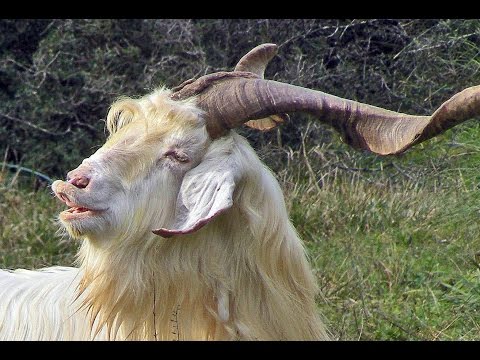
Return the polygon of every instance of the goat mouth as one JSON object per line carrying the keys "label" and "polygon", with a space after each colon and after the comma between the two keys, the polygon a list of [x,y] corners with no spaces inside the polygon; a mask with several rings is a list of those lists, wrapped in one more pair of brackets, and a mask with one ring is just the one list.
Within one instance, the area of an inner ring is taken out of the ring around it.
{"label": "goat mouth", "polygon": [[97,216],[106,210],[96,210],[81,206],[73,205],[68,209],[60,213],[60,217],[62,220],[66,220],[83,219],[88,217]]}

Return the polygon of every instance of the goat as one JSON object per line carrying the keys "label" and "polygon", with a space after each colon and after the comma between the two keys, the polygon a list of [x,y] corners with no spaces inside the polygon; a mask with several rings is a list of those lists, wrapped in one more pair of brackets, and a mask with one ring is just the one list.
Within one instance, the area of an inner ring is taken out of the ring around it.
{"label": "goat", "polygon": [[0,339],[59,340],[193,340],[327,340],[331,338],[316,307],[317,285],[302,242],[289,220],[281,189],[275,177],[259,159],[247,141],[233,130],[243,124],[261,130],[272,129],[287,119],[287,113],[301,111],[309,113],[334,127],[351,146],[384,155],[401,153],[412,146],[480,113],[480,86],[466,89],[445,102],[432,116],[413,116],[390,111],[312,90],[264,79],[264,69],[278,50],[275,44],[263,44],[253,49],[240,60],[233,72],[220,72],[187,81],[173,89],[160,88],[140,99],[122,98],[113,103],[107,116],[108,139],[103,146],[68,174],[66,181],[57,180],[52,185],[53,193],[69,207],[59,214],[59,219],[71,237],[82,241],[76,260],[79,267],[55,267],[35,270],[0,271]]}

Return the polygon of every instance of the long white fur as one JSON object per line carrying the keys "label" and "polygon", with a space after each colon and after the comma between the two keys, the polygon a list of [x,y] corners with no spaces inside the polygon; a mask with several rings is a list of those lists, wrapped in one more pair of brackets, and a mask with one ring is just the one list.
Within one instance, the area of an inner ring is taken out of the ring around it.
{"label": "long white fur", "polygon": [[[85,312],[76,308],[75,301],[76,295],[75,291],[80,277],[79,269],[74,268],[57,266],[34,271],[24,270],[8,271],[0,270],[0,312],[1,316],[0,327],[0,340],[76,340],[95,339],[88,334],[91,333],[90,324],[84,320],[88,317]],[[104,332],[99,338],[105,338]]]}
{"label": "long white fur", "polygon": [[[83,239],[77,258],[78,268],[54,267],[37,271],[0,271],[0,339],[59,340],[105,339],[116,340],[172,340],[183,339],[206,340],[324,340],[329,338],[318,313],[315,300],[318,289],[301,240],[289,220],[281,189],[273,174],[259,159],[246,140],[234,132],[210,143],[201,115],[192,102],[180,103],[169,100],[167,90],[160,89],[141,99],[124,99],[114,104],[108,118],[108,125],[112,135],[103,148],[83,163],[94,164],[105,189],[110,182],[122,187],[119,191],[109,190],[117,205],[108,222],[95,225],[102,236],[84,235],[66,226],[72,236]],[[154,133],[163,129],[159,139],[170,145],[178,143],[194,157],[198,155],[196,166],[221,166],[223,160],[237,177],[232,207],[195,233],[162,239],[150,230],[170,224],[183,175],[181,168],[165,159],[160,168],[155,165],[155,154],[165,145],[140,141],[142,134]],[[136,154],[120,151],[111,156],[119,142]],[[100,193],[98,200],[104,201]]]}

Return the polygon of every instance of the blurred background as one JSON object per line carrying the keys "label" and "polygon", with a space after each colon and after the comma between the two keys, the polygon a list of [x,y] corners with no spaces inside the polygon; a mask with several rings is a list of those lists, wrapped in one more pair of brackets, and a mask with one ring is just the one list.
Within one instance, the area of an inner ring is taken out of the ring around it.
{"label": "blurred background", "polygon": [[[120,96],[141,96],[160,86],[173,87],[190,78],[217,71],[231,71],[242,56],[257,45],[270,41],[279,45],[279,51],[266,70],[266,78],[310,88],[400,112],[429,115],[446,99],[467,87],[480,84],[480,19],[319,19],[193,19],[72,19],[0,19],[0,212],[0,266],[31,268],[56,264],[72,265],[77,245],[61,232],[55,219],[62,206],[55,201],[48,186],[50,179],[61,178],[102,145],[106,137],[104,120],[111,103]],[[318,277],[321,292],[317,301],[337,339],[477,339],[480,334],[478,315],[480,308],[480,201],[480,131],[478,119],[469,121],[398,156],[382,157],[349,149],[331,129],[307,115],[293,114],[289,122],[270,132],[262,133],[246,128],[239,129],[274,173],[283,187],[291,217],[305,243]]]}

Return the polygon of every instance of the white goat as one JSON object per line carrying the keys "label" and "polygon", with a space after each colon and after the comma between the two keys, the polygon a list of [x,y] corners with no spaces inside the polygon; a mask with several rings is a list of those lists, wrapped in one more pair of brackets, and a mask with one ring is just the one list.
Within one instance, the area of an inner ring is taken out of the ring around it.
{"label": "white goat", "polygon": [[[263,45],[246,54],[233,73],[218,73],[186,82],[173,91],[161,89],[139,99],[124,98],[113,104],[107,117],[110,136],[102,147],[68,175],[67,181],[54,181],[53,192],[70,208],[60,214],[60,220],[73,238],[83,240],[78,255],[78,268],[54,267],[37,271],[0,271],[0,339],[58,340],[111,339],[173,340],[178,339],[218,339],[304,340],[329,338],[320,318],[315,304],[316,282],[301,241],[289,220],[279,183],[258,158],[246,140],[230,129],[248,121],[247,125],[263,129],[273,127],[284,119],[283,112],[306,111],[318,115],[341,131],[352,145],[381,153],[397,153],[452,126],[451,113],[422,118],[399,114],[285,84],[263,80],[263,70],[277,49],[274,45]],[[455,109],[457,118],[472,116],[472,106],[479,113],[478,88],[465,89],[477,102],[470,102],[467,116]],[[403,130],[400,139],[378,134],[381,127]],[[450,103],[464,105],[465,100],[454,97]],[[448,125],[442,125],[441,117],[451,119]]]}
{"label": "white goat", "polygon": [[[282,193],[274,177],[260,161],[246,141],[236,133],[211,142],[198,111],[191,102],[181,103],[170,100],[168,91],[160,90],[140,100],[126,99],[114,104],[107,120],[112,133],[106,144],[69,175],[70,182],[56,181],[52,188],[71,208],[59,215],[72,237],[84,239],[78,257],[80,269],[53,268],[43,271],[23,271],[3,274],[0,278],[0,334],[2,339],[89,339],[93,338],[134,339],[313,339],[327,338],[318,316],[314,299],[316,288],[301,242],[288,219]],[[160,225],[172,223],[176,205],[177,215],[188,227],[199,219],[208,219],[224,208],[228,208],[207,226],[194,233],[177,238],[161,238],[151,231]],[[184,215],[177,202],[183,203],[190,213]]]}

